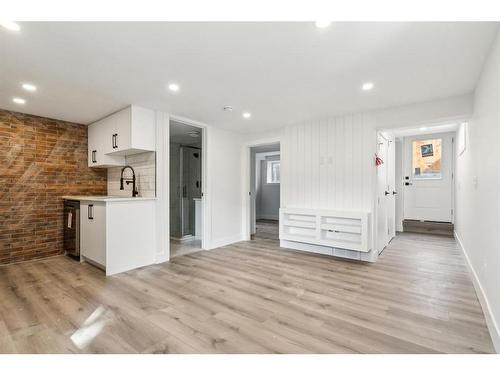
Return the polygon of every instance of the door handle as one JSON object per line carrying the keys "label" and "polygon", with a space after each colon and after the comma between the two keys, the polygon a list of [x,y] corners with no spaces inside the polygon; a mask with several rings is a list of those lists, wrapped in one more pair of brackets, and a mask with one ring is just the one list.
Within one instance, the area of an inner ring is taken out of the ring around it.
{"label": "door handle", "polygon": [[89,204],[88,207],[88,218],[89,220],[93,220],[94,219],[93,214],[93,204]]}

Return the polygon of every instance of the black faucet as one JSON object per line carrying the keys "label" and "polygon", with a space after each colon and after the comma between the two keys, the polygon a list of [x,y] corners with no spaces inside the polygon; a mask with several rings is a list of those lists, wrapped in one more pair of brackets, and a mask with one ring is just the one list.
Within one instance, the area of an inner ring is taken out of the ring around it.
{"label": "black faucet", "polygon": [[[136,178],[134,169],[130,166],[128,165],[124,167],[123,167],[121,171],[120,186],[120,190],[124,190],[124,186],[123,184],[124,180],[127,184],[127,185],[131,183],[131,181],[133,185],[132,190],[132,197],[136,197],[138,194],[138,192],[136,188]],[[132,172],[132,179],[128,179],[123,177],[124,170],[126,169],[129,168]]]}

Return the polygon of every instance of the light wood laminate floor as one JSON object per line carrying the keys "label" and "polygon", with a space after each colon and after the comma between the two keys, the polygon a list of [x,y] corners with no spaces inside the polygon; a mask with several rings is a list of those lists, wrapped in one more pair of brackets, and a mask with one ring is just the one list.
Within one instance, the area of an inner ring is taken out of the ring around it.
{"label": "light wood laminate floor", "polygon": [[0,267],[0,353],[313,353],[486,353],[494,351],[482,312],[461,254],[453,239],[429,235],[403,234],[395,238],[376,264],[347,261],[330,257],[279,249],[276,241],[263,239],[239,243],[214,250],[176,257],[168,264],[157,265],[106,278],[98,269],[61,257]]}

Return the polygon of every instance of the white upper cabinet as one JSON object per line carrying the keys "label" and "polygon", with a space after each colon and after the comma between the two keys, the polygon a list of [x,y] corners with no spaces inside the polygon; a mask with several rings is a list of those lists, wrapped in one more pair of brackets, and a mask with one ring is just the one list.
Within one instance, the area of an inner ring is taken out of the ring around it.
{"label": "white upper cabinet", "polygon": [[155,151],[155,111],[132,105],[126,108],[108,116],[90,125],[88,137],[89,141],[89,166],[101,167],[121,165],[125,165],[125,156],[150,151]]}
{"label": "white upper cabinet", "polygon": [[107,142],[106,153],[112,155],[130,155],[150,151],[155,151],[155,111],[135,106],[130,106],[109,116],[110,122],[108,125],[108,138]]}
{"label": "white upper cabinet", "polygon": [[109,122],[104,119],[89,125],[88,128],[88,167],[104,167],[121,166],[125,165],[125,156],[111,156],[106,153],[106,146],[108,142],[106,125]]}

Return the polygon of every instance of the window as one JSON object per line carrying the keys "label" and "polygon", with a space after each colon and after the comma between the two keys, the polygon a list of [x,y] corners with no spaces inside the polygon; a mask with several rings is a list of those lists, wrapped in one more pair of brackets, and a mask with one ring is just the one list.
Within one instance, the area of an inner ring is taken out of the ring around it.
{"label": "window", "polygon": [[442,177],[441,168],[442,146],[442,139],[432,139],[430,140],[423,140],[413,141],[412,148],[412,173],[414,179],[439,179]]}
{"label": "window", "polygon": [[270,184],[279,184],[280,182],[280,161],[278,160],[270,160],[272,161],[267,161],[267,183]]}

